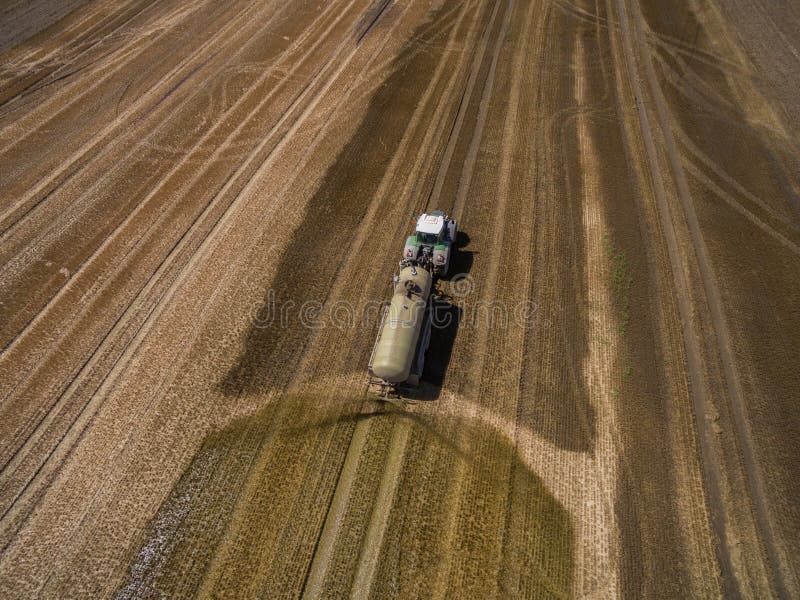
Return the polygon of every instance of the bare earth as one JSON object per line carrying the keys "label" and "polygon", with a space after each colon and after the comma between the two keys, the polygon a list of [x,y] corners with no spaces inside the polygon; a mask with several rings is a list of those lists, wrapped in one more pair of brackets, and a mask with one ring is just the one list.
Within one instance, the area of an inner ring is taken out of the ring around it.
{"label": "bare earth", "polygon": [[[0,597],[423,597],[486,598],[800,597],[800,40],[800,7],[775,0],[461,0],[189,0],[37,0],[0,9],[0,250]],[[422,398],[414,403],[380,404],[366,397],[366,366],[376,331],[377,303],[385,299],[412,215],[435,207],[451,213],[465,234],[455,269],[469,278],[440,284],[453,299],[451,327],[434,332]]]}

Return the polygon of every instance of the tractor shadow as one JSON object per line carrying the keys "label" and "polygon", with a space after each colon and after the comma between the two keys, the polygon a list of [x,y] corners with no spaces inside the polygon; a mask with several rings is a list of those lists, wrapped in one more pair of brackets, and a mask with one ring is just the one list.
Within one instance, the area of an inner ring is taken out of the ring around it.
{"label": "tractor shadow", "polygon": [[471,239],[466,233],[458,231],[456,245],[457,249],[448,277],[442,279],[439,284],[441,296],[434,300],[431,339],[426,358],[420,387],[414,396],[415,400],[433,401],[439,398],[451,358],[456,337],[463,314],[463,309],[458,304],[458,299],[450,294],[451,282],[467,277],[478,252],[465,249]]}

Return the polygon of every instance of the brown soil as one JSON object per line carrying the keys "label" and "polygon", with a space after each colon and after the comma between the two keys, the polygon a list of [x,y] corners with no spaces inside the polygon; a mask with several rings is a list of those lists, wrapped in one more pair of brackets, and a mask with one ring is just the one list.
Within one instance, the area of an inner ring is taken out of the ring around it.
{"label": "brown soil", "polygon": [[[800,591],[798,487],[800,423],[800,190],[797,134],[800,12],[789,4],[757,2],[754,25],[740,0],[465,1],[301,0],[36,2],[0,9],[0,267],[0,594],[4,597],[620,597],[797,597]],[[379,311],[413,214],[437,207],[452,213],[463,232],[455,269],[469,280],[438,283],[451,298],[451,326],[435,330],[419,401],[384,405],[366,395],[366,369]]]}

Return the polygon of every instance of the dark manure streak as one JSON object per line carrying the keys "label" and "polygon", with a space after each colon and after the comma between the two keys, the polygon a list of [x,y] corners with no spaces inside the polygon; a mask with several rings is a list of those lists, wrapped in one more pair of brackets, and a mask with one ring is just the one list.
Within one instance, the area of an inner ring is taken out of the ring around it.
{"label": "dark manure streak", "polygon": [[[551,125],[533,134],[532,147],[541,148],[542,173],[537,176],[534,210],[534,242],[537,255],[530,279],[529,297],[545,303],[537,329],[545,328],[539,336],[525,336],[523,348],[523,379],[521,383],[521,397],[533,399],[519,408],[519,424],[562,449],[581,452],[592,452],[596,438],[596,417],[582,373],[582,363],[588,352],[588,342],[585,326],[585,306],[588,297],[585,259],[586,243],[582,220],[584,198],[582,198],[580,152],[575,119],[563,117],[583,108],[575,105],[573,71],[562,68],[575,58],[577,38],[589,30],[582,20],[558,11],[550,11],[548,29],[561,32],[546,43],[551,47],[545,54],[552,62],[542,65],[542,69],[559,69],[563,71],[553,89],[546,89],[545,78],[535,92],[538,106],[534,109],[543,113],[542,121]],[[542,366],[550,363],[559,365],[548,378],[542,377]],[[544,346],[537,342],[541,335],[547,336],[548,344]],[[549,288],[546,296],[542,296],[542,288]]]}
{"label": "dark manure streak", "polygon": [[[797,297],[800,273],[795,256],[789,256],[727,208],[701,181],[689,181],[688,215],[695,211],[699,230],[692,241],[697,256],[709,255],[698,263],[708,265],[701,292],[709,311],[708,355],[719,353],[719,388],[714,399],[722,425],[732,434],[719,437],[723,454],[741,461],[741,467],[725,467],[733,477],[741,477],[746,500],[736,498],[746,510],[751,510],[760,540],[740,546],[739,553],[764,551],[766,575],[777,598],[791,597],[796,561],[782,555],[781,540],[795,539],[800,531],[800,516],[783,499],[797,497],[797,473],[800,463],[796,433],[800,424],[796,404],[798,385],[796,365],[800,356]],[[738,96],[722,64],[687,56],[681,78],[696,78],[716,92],[716,98],[701,98],[670,82],[663,67],[655,70],[670,116],[705,156],[723,173],[727,173],[744,189],[757,190],[760,198],[797,225],[800,212],[800,200],[793,188],[798,184],[797,144],[755,123],[748,106],[735,102]],[[713,51],[715,42],[705,14],[697,13],[690,4],[645,2],[640,6],[648,28],[676,38],[692,40],[692,46]],[[744,581],[726,555],[720,552],[724,584],[733,596]],[[710,500],[709,505],[713,518],[718,510]],[[747,560],[756,566],[755,555]],[[714,300],[717,285],[720,297]]]}
{"label": "dark manure streak", "polygon": [[284,253],[273,279],[275,287],[265,291],[263,306],[283,307],[287,318],[281,323],[277,318],[267,326],[253,325],[247,335],[241,356],[221,383],[222,392],[230,396],[267,389],[279,389],[289,382],[313,330],[303,325],[299,312],[304,302],[324,303],[340,271],[343,256],[352,249],[354,236],[402,139],[418,103],[429,83],[444,50],[430,51],[453,25],[456,14],[446,5],[437,11],[432,20],[418,29],[399,54],[392,73],[375,94],[360,125],[327,172],[319,188],[309,202],[305,216]]}
{"label": "dark manure streak", "polygon": [[[679,597],[691,589],[692,572],[685,559],[689,552],[682,527],[676,453],[673,449],[671,431],[679,425],[668,379],[669,367],[663,348],[671,344],[659,327],[657,314],[666,308],[652,298],[664,298],[659,283],[656,251],[649,231],[643,199],[647,193],[640,188],[634,168],[637,159],[626,145],[624,127],[626,106],[616,89],[610,30],[598,28],[593,35],[584,37],[585,50],[598,60],[587,69],[586,79],[589,96],[604,98],[599,102],[612,118],[602,121],[589,121],[589,134],[596,148],[602,148],[602,160],[598,161],[596,175],[599,189],[604,190],[607,199],[602,206],[603,221],[609,227],[604,233],[603,262],[610,273],[603,278],[616,296],[612,314],[627,321],[613,364],[614,385],[618,392],[612,400],[618,420],[621,445],[624,450],[617,472],[614,509],[619,527],[620,559],[620,591],[625,598],[662,597]],[[617,300],[612,262],[614,256],[626,257],[633,284],[626,290],[625,317]]]}

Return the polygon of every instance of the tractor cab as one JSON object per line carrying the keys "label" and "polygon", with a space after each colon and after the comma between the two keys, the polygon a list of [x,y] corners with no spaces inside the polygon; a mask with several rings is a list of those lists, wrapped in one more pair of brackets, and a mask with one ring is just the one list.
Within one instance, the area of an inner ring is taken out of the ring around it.
{"label": "tractor cab", "polygon": [[444,241],[445,233],[445,219],[443,215],[431,214],[423,214],[417,218],[416,233],[417,241],[423,244],[432,245]]}

